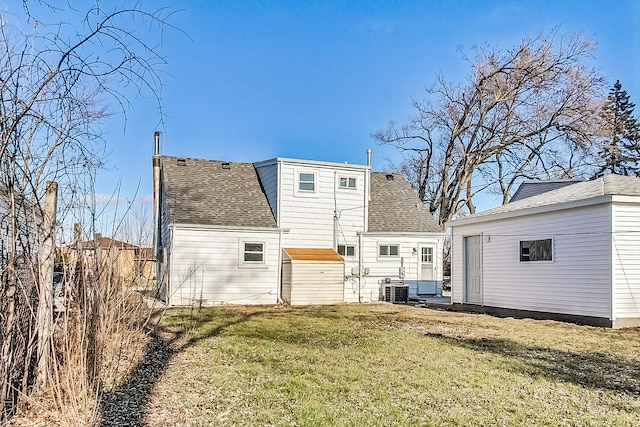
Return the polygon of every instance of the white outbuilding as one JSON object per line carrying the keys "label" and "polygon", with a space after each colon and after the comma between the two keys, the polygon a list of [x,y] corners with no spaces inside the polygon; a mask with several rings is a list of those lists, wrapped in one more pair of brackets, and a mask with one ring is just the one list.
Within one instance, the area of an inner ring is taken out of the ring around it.
{"label": "white outbuilding", "polygon": [[594,180],[576,183],[518,200],[499,207],[450,222],[452,245],[452,302],[454,307],[476,309],[503,315],[561,320],[614,328],[640,326],[640,178],[608,175]]}

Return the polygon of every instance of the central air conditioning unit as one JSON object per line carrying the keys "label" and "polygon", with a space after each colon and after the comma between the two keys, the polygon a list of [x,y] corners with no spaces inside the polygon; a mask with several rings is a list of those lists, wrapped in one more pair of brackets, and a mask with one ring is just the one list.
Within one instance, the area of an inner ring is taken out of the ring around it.
{"label": "central air conditioning unit", "polygon": [[394,303],[407,303],[409,299],[409,285],[397,285],[385,284],[384,289],[384,301]]}

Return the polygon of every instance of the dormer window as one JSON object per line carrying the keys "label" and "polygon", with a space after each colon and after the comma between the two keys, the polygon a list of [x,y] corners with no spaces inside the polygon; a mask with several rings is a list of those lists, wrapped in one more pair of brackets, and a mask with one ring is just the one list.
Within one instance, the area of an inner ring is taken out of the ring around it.
{"label": "dormer window", "polygon": [[356,183],[357,181],[355,177],[340,177],[339,180],[339,188],[344,189],[356,189]]}
{"label": "dormer window", "polygon": [[311,173],[301,172],[299,175],[299,187],[298,187],[300,191],[308,191],[312,192],[316,190],[315,183],[315,174]]}

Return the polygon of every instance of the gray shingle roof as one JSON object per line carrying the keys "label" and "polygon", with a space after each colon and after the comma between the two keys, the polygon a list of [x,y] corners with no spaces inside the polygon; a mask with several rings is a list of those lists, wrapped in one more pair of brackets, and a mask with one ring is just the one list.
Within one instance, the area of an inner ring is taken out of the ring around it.
{"label": "gray shingle roof", "polygon": [[513,202],[554,190],[583,181],[581,180],[568,180],[531,181],[526,181],[522,182],[509,202]]}
{"label": "gray shingle roof", "polygon": [[574,202],[591,199],[603,196],[611,196],[615,195],[624,196],[640,196],[640,178],[631,177],[611,174],[594,180],[579,182],[574,184],[516,201],[462,218],[458,221],[462,222],[468,220],[478,219],[488,217],[492,215],[508,213],[549,206],[560,205],[565,203]]}
{"label": "gray shingle roof", "polygon": [[[225,226],[276,227],[276,222],[273,216],[254,167],[251,163],[228,162],[168,156],[162,156],[162,176],[166,200],[172,220],[176,223]],[[184,166],[178,165],[178,159],[184,159]],[[223,163],[229,164],[228,170],[222,167]]]}
{"label": "gray shingle roof", "polygon": [[[369,232],[440,232],[443,230],[438,225],[429,211],[423,205],[410,185],[400,173],[371,172],[371,199],[369,211]],[[391,175],[392,179],[386,177]]]}

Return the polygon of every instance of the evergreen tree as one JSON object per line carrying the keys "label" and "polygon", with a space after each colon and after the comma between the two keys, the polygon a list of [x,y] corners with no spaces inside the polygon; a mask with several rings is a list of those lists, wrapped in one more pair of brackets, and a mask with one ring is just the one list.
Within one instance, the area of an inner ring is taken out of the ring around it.
{"label": "evergreen tree", "polygon": [[604,144],[600,153],[603,162],[597,174],[599,176],[610,173],[633,176],[640,176],[640,123],[633,115],[635,104],[630,102],[628,93],[623,89],[618,79],[611,89],[602,111]]}

